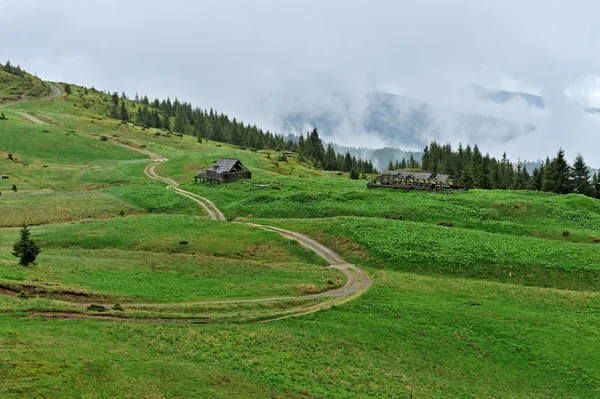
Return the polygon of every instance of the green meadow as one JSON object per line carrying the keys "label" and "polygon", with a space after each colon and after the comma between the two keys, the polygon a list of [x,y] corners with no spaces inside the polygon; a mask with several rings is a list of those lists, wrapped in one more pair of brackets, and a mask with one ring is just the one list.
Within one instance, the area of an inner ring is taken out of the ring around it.
{"label": "green meadow", "polygon": [[[289,153],[288,162],[279,162],[277,151],[253,151],[222,143],[206,142],[110,120],[101,111],[107,95],[73,86],[73,93],[49,100],[20,103],[3,109],[9,120],[0,121],[0,174],[10,177],[0,182],[0,398],[66,398],[185,398],[591,398],[600,397],[600,226],[600,201],[574,194],[563,196],[527,191],[471,191],[442,194],[366,188],[365,180],[353,181],[343,174],[314,170]],[[344,285],[344,277],[312,252],[279,235],[250,226],[209,220],[200,206],[144,175],[147,156],[99,137],[109,137],[170,158],[155,168],[158,174],[178,180],[182,188],[214,201],[229,220],[277,226],[307,234],[367,271],[374,282],[369,290],[352,300],[314,313],[261,323],[270,314],[286,315],[290,308],[318,304],[319,298],[271,303],[223,304],[217,300],[301,296]],[[253,180],[226,185],[204,185],[193,181],[193,175],[222,157],[237,157],[253,171]],[[19,267],[10,250],[22,225],[27,223],[42,249],[36,266]],[[108,307],[107,312],[95,312],[80,305],[93,302]],[[51,125],[37,125],[18,114],[23,111]],[[111,307],[118,302],[124,305],[128,319]],[[137,309],[127,308],[136,302],[156,306]],[[193,323],[176,322],[181,315],[194,319]],[[71,318],[68,313],[92,318]]]}

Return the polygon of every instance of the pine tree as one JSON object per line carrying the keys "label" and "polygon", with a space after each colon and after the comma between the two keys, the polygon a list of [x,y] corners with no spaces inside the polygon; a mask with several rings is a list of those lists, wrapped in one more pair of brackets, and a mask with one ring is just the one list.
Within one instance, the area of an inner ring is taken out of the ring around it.
{"label": "pine tree", "polygon": [[36,257],[42,251],[34,240],[30,238],[30,233],[27,226],[24,226],[20,232],[20,239],[15,243],[13,247],[13,251],[12,255],[20,258],[19,265],[27,266],[31,264],[35,264]]}
{"label": "pine tree", "polygon": [[186,115],[181,106],[178,106],[176,112],[174,126],[174,131],[177,133],[185,133],[188,125],[188,120]]}
{"label": "pine tree", "polygon": [[474,186],[474,178],[471,164],[468,163],[467,162],[462,170],[460,180],[461,180],[461,184],[467,187],[468,188],[473,188]]}
{"label": "pine tree", "polygon": [[163,116],[161,120],[161,128],[165,129],[170,131],[170,116],[167,114],[163,114]]}
{"label": "pine tree", "polygon": [[335,152],[332,144],[330,143],[329,143],[325,154],[324,165],[325,170],[329,170],[332,171],[337,169]]}
{"label": "pine tree", "polygon": [[129,121],[129,116],[124,101],[121,101],[121,105],[119,115],[119,117],[122,121],[127,122]]}
{"label": "pine tree", "polygon": [[424,170],[430,170],[430,158],[429,147],[426,145],[423,151],[423,154],[421,160],[421,168]]}
{"label": "pine tree", "polygon": [[315,161],[319,161],[323,162],[324,160],[325,151],[323,145],[316,128],[312,128],[314,129],[310,132],[308,140],[309,140],[312,146],[310,155],[314,157]]}
{"label": "pine tree", "polygon": [[556,157],[552,161],[552,170],[555,184],[553,192],[561,194],[566,194],[571,192],[571,183],[570,181],[571,169],[569,165],[566,160],[564,151],[561,147],[557,153]]}
{"label": "pine tree", "polygon": [[64,89],[65,93],[69,94],[69,96],[72,92],[71,85],[67,83],[64,84]]}
{"label": "pine tree", "polygon": [[572,188],[573,192],[578,193],[589,196],[593,196],[594,191],[590,183],[590,171],[583,158],[581,154],[578,154],[574,161],[573,166],[571,172],[571,180]]}
{"label": "pine tree", "polygon": [[346,152],[344,159],[343,171],[346,172],[350,172],[353,168],[353,164],[351,154],[348,152]]}
{"label": "pine tree", "polygon": [[594,174],[592,182],[593,192],[594,190],[594,197],[598,199],[600,199],[600,176],[597,171],[597,173]]}
{"label": "pine tree", "polygon": [[119,119],[120,117],[118,108],[117,104],[113,104],[111,108],[110,115],[111,118],[115,119]]}

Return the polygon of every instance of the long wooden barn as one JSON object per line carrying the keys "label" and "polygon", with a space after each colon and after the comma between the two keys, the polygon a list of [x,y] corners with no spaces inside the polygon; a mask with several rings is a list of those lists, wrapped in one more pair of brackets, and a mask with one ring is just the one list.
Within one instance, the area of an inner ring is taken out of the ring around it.
{"label": "long wooden barn", "polygon": [[415,172],[399,171],[385,171],[375,179],[367,184],[367,188],[390,188],[410,190],[420,190],[436,192],[439,191],[449,191],[467,189],[459,183],[459,179],[453,179],[447,174]]}
{"label": "long wooden barn", "polygon": [[241,179],[251,179],[251,171],[244,166],[240,160],[231,158],[223,158],[218,161],[210,168],[194,177],[198,180],[199,178],[202,182],[217,183],[231,183]]}

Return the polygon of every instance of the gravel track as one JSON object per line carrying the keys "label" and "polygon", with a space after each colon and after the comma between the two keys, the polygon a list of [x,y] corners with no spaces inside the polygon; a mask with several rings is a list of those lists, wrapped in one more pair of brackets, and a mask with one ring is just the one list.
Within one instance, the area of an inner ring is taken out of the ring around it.
{"label": "gravel track", "polygon": [[[318,298],[326,299],[316,304],[306,305],[300,305],[280,311],[275,311],[268,315],[261,315],[261,322],[273,321],[313,313],[352,300],[370,288],[372,281],[366,272],[355,265],[347,262],[331,249],[303,234],[276,227],[250,223],[242,223],[250,226],[277,233],[289,239],[297,241],[300,245],[314,252],[321,257],[333,268],[341,271],[347,278],[346,284],[342,287],[314,294],[295,296],[233,300],[202,301],[179,303],[130,303],[122,304],[128,308],[137,310],[158,308],[162,309],[172,307],[224,304],[263,303],[278,301],[301,300],[308,300]],[[195,202],[204,209],[212,220],[219,221],[227,221],[224,215],[212,201],[201,196],[179,188],[178,182],[173,179],[161,176],[156,172],[155,168],[167,159],[155,153],[136,147],[117,139],[110,138],[111,142],[144,154],[154,161],[144,169],[144,173],[151,179],[164,182],[167,189],[171,189],[179,194],[188,198]],[[133,321],[165,323],[207,323],[207,317],[185,317],[173,319],[152,318],[148,319],[138,319],[109,315],[99,315],[69,312],[32,312],[31,316],[40,316],[50,318],[93,318],[102,320]],[[51,84],[52,90],[51,98],[61,94],[60,89]],[[36,123],[47,124],[32,116],[21,112],[21,114]],[[239,322],[245,322],[246,317],[240,316]],[[90,304],[76,304],[83,307]]]}

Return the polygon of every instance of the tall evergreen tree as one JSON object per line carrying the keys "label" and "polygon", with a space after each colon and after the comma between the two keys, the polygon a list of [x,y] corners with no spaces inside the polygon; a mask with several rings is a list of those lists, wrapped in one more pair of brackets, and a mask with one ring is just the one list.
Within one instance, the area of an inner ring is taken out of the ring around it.
{"label": "tall evergreen tree", "polygon": [[332,143],[329,143],[326,152],[325,151],[324,166],[325,170],[330,170],[330,171],[338,169],[337,168],[336,157],[334,149]]}
{"label": "tall evergreen tree", "polygon": [[119,118],[123,121],[125,122],[129,121],[129,116],[124,101],[121,101],[121,105],[119,114]]}
{"label": "tall evergreen tree", "polygon": [[584,160],[582,155],[578,154],[574,161],[573,166],[571,172],[571,180],[572,188],[573,192],[578,193],[589,196],[593,196],[594,192],[593,188],[590,183],[590,171]]}
{"label": "tall evergreen tree", "polygon": [[592,181],[592,185],[594,193],[594,197],[598,199],[600,199],[600,176],[597,171],[597,173],[594,174]]}
{"label": "tall evergreen tree", "polygon": [[188,124],[189,123],[186,115],[181,106],[179,106],[176,111],[175,118],[174,127],[174,131],[177,133],[186,133],[186,131]]}
{"label": "tall evergreen tree", "polygon": [[566,160],[564,151],[561,147],[557,153],[556,157],[551,162],[552,166],[551,171],[554,182],[554,187],[553,192],[561,194],[566,194],[571,192],[571,183],[570,179],[571,173],[571,169],[569,165]]}

